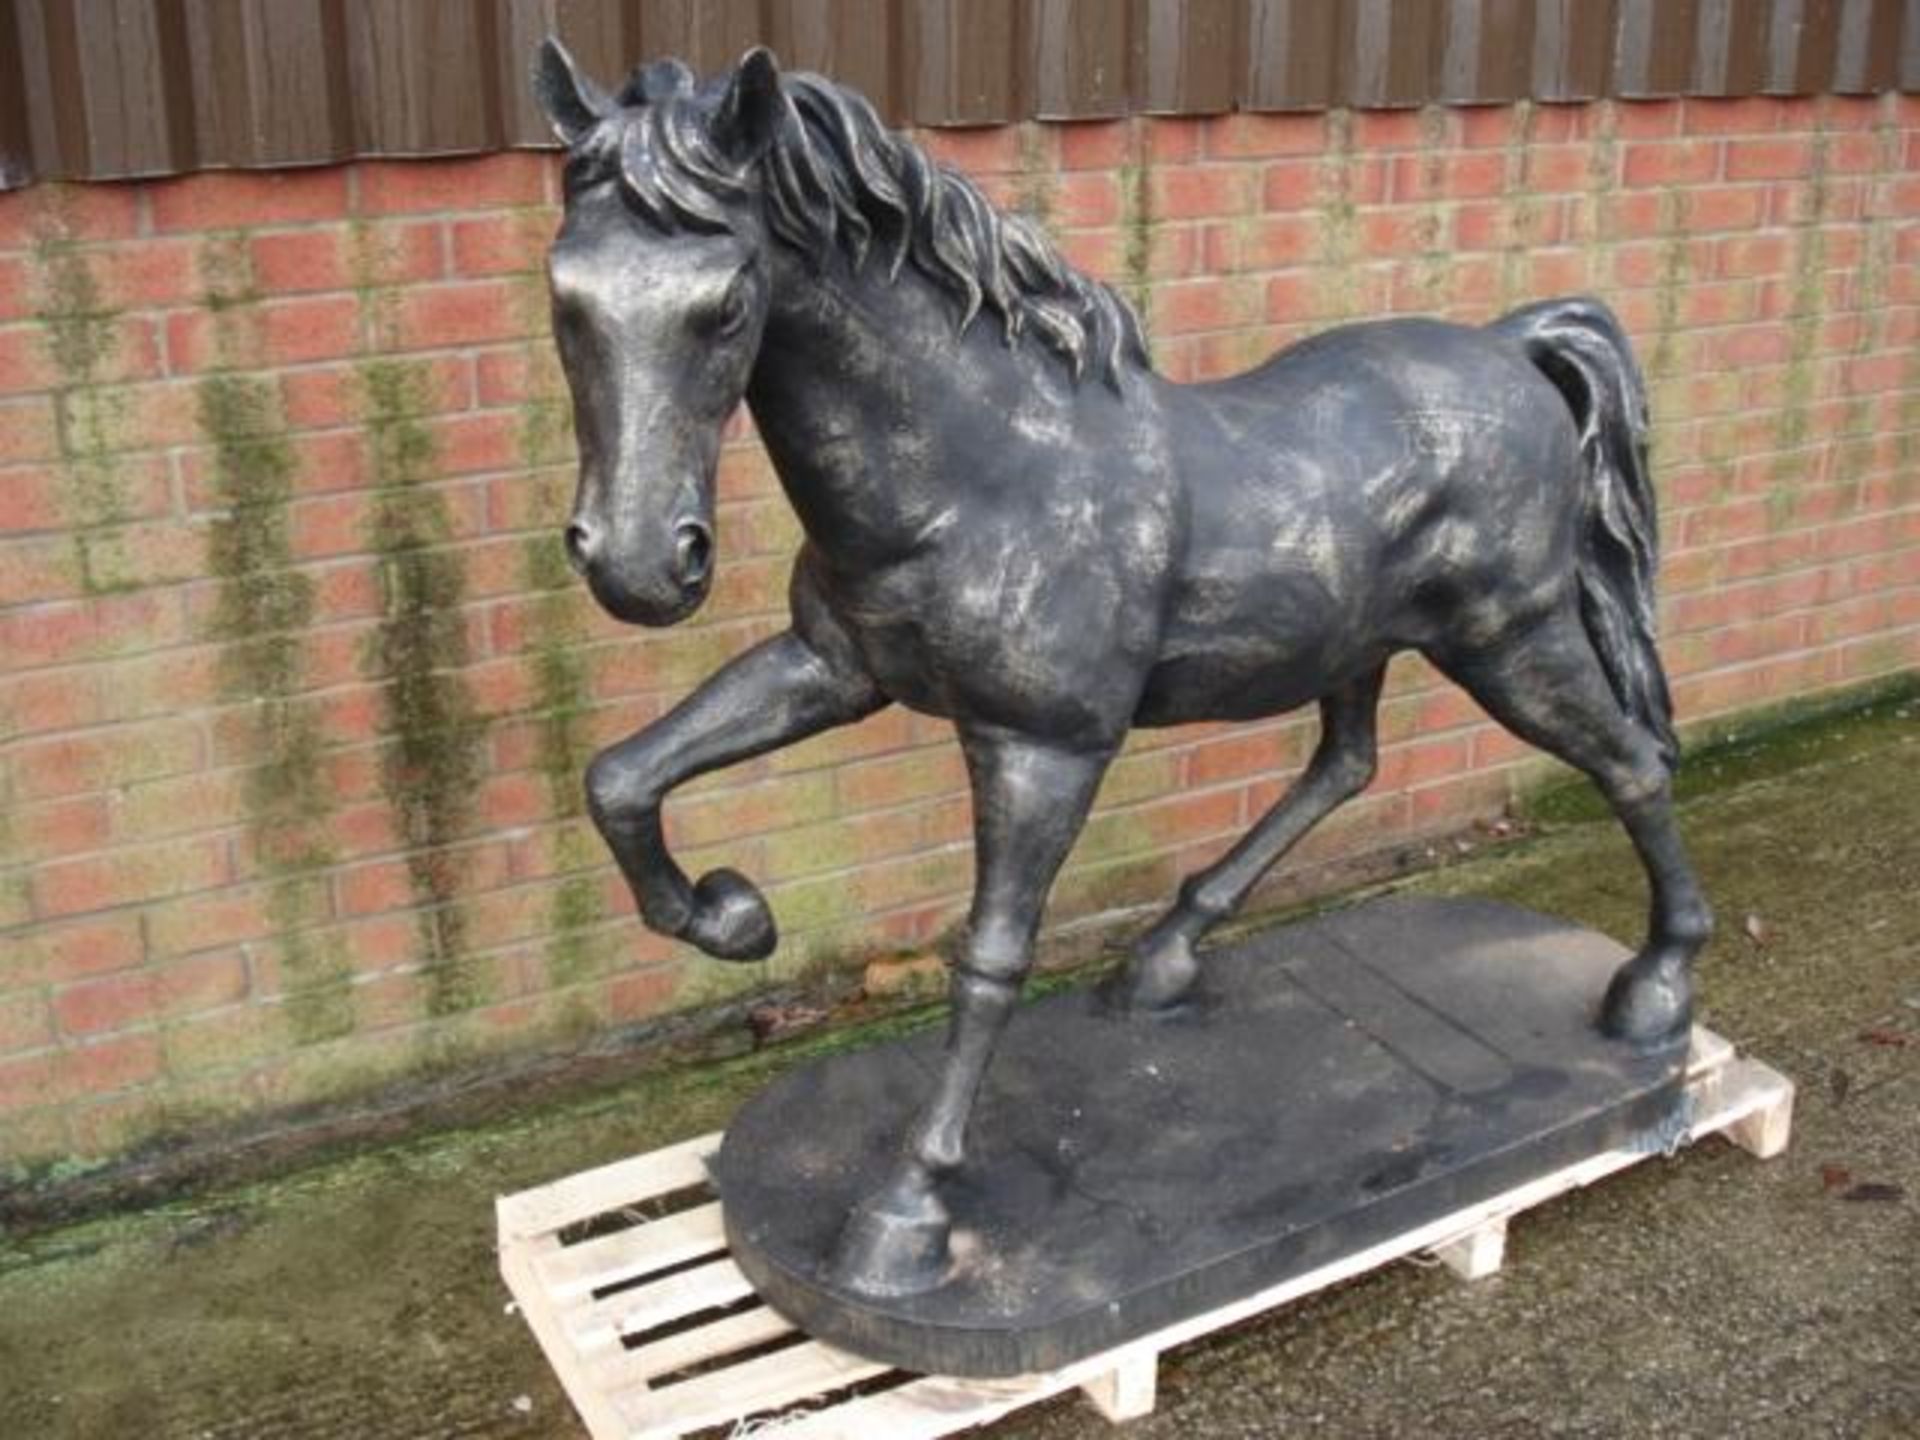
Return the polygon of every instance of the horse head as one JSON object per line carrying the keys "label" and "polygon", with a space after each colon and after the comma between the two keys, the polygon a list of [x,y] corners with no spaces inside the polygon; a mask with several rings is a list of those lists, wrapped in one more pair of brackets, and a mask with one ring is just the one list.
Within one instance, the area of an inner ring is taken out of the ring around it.
{"label": "horse head", "polygon": [[695,611],[711,587],[714,543],[714,482],[724,424],[741,400],[757,355],[770,297],[766,226],[756,196],[755,166],[788,116],[779,69],[770,52],[756,48],[729,76],[702,88],[679,62],[660,62],[638,70],[617,95],[609,95],[579,71],[563,47],[550,38],[540,48],[534,90],[568,151],[563,221],[548,258],[553,327],[572,399],[580,466],[576,500],[566,532],[566,552],[604,609],[623,621],[669,626]]}

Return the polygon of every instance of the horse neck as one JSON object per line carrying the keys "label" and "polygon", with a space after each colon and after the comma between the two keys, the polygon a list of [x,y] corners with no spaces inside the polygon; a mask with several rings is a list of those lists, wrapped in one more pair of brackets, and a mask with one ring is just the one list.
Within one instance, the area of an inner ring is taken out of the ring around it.
{"label": "horse neck", "polygon": [[1013,405],[1032,396],[1032,375],[1005,348],[992,317],[981,315],[963,336],[955,333],[953,301],[908,265],[892,280],[877,258],[856,274],[836,254],[815,265],[776,244],[772,305],[747,398],[758,428],[808,538],[833,562],[881,564],[912,551],[952,508],[984,459],[978,452],[981,435],[1000,435]]}

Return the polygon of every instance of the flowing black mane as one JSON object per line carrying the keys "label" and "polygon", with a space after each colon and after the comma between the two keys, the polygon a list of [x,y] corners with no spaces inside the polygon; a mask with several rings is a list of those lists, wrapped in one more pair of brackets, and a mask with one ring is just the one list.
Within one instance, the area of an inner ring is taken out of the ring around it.
{"label": "flowing black mane", "polygon": [[817,255],[835,245],[857,270],[877,248],[893,278],[907,261],[959,301],[958,326],[963,332],[983,308],[998,314],[1010,345],[1029,328],[1068,365],[1076,381],[1091,370],[1116,388],[1125,366],[1150,366],[1138,318],[1119,293],[1073,268],[1038,227],[1023,217],[999,213],[966,176],[947,168],[883,124],[865,98],[815,74],[787,71],[780,80],[787,116],[768,152],[745,174],[731,163],[711,135],[716,88],[696,89],[692,73],[677,61],[643,66],[619,93],[620,111],[577,143],[568,167],[570,187],[618,173],[630,204],[661,228],[729,229],[728,200],[744,194],[757,170],[772,233],[804,254]]}

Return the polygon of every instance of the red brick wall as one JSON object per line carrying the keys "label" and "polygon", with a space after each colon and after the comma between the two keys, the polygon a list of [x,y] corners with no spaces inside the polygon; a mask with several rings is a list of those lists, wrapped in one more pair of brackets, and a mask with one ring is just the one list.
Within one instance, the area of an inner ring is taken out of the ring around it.
{"label": "red brick wall", "polygon": [[[623,631],[595,614],[555,560],[571,475],[537,267],[553,222],[556,170],[548,157],[508,156],[16,193],[0,200],[0,1163],[108,1154],[149,1135],[337,1094],[500,1047],[547,1047],[757,982],[646,935],[578,813],[578,770],[592,748],[643,723],[746,641],[778,627],[794,522],[745,430],[724,459],[720,585],[699,621],[666,635]],[[1480,319],[1533,297],[1588,288],[1617,305],[1652,375],[1666,532],[1666,651],[1687,721],[1852,683],[1920,660],[1920,102],[1884,100],[1678,102],[1022,127],[938,136],[938,149],[1047,221],[1072,257],[1142,300],[1163,368],[1179,378],[1220,374],[1338,319],[1396,309]],[[944,726],[897,711],[701,784],[669,808],[688,867],[725,861],[764,881],[786,933],[779,974],[932,943],[958,917],[971,872],[961,768]],[[1311,719],[1143,735],[1126,752],[1056,898],[1055,923],[1154,899],[1240,832],[1301,763],[1313,723]],[[1381,781],[1309,845],[1322,858],[1489,816],[1535,761],[1417,662],[1400,664],[1389,697]]]}

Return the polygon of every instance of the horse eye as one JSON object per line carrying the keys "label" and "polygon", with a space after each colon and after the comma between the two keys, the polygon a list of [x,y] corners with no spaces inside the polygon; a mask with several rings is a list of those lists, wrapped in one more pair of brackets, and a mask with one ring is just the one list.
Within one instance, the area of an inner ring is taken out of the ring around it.
{"label": "horse eye", "polygon": [[709,324],[718,337],[729,337],[737,333],[744,327],[751,315],[751,288],[744,273],[732,282],[719,303],[709,314]]}

